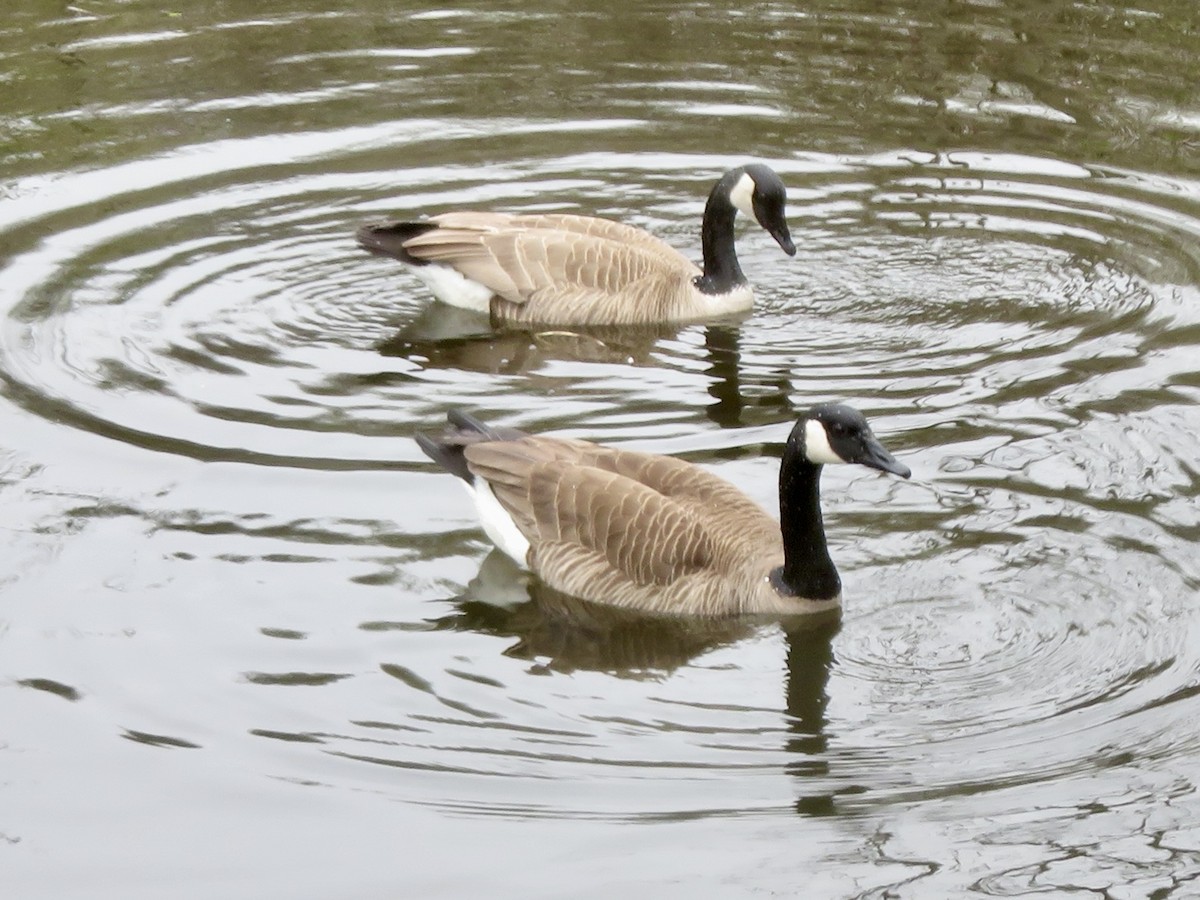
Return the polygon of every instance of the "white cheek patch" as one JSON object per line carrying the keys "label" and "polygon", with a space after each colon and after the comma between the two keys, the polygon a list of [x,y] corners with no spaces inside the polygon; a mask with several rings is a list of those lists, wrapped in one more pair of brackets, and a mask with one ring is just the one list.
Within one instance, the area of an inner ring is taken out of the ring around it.
{"label": "white cheek patch", "polygon": [[512,518],[496,498],[489,485],[481,479],[476,478],[473,488],[468,486],[468,492],[472,494],[482,527],[489,538],[500,550],[524,568],[528,567],[527,557],[530,546],[528,539],[520,532]]}
{"label": "white cheek patch", "polygon": [[743,173],[738,181],[730,192],[730,198],[734,206],[745,215],[753,220],[757,220],[752,201],[755,185],[753,178],[747,173]]}
{"label": "white cheek patch", "polygon": [[839,464],[847,462],[836,454],[830,445],[824,426],[818,421],[810,419],[805,423],[805,455],[810,462],[817,464]]}

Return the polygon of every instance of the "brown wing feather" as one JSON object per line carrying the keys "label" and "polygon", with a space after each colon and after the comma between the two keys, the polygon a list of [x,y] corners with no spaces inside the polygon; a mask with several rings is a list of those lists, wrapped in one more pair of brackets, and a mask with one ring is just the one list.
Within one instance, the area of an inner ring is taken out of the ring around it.
{"label": "brown wing feather", "polygon": [[566,307],[577,313],[582,299],[588,305],[621,296],[620,303],[663,297],[673,302],[687,296],[691,280],[700,270],[667,244],[642,231],[605,220],[579,216],[510,216],[494,213],[451,213],[431,219],[440,226],[405,241],[404,249],[416,258],[450,265],[466,277],[483,284],[508,303],[536,307],[503,317],[530,321],[552,321],[555,308]]}
{"label": "brown wing feather", "polygon": [[531,555],[535,569],[542,581],[561,593],[613,606],[671,615],[683,614],[708,616],[725,615],[741,611],[740,598],[745,591],[744,579],[729,578],[708,568],[685,574],[664,585],[639,583],[611,565],[607,557],[596,551],[570,543],[543,543]]}
{"label": "brown wing feather", "polygon": [[668,275],[630,281],[621,285],[619,291],[557,283],[535,290],[521,303],[512,303],[500,297],[492,299],[491,316],[496,325],[530,325],[563,322],[584,326],[622,326],[692,318],[688,311],[693,299],[691,279]]}
{"label": "brown wing feather", "polygon": [[687,509],[647,487],[611,472],[578,466],[565,468],[546,465],[535,468],[529,487],[529,496],[540,542],[571,544],[602,554],[610,566],[638,584],[666,585],[713,563],[712,541],[702,521]]}
{"label": "brown wing feather", "polygon": [[487,480],[496,496],[531,543],[530,565],[555,587],[579,595],[583,584],[605,584],[608,590],[663,586],[694,578],[723,578],[779,543],[778,526],[752,501],[724,480],[674,458],[599,447],[585,442],[530,436],[519,441],[481,443],[467,448],[466,455],[472,473]]}
{"label": "brown wing feather", "polygon": [[597,467],[610,470],[638,482],[716,522],[735,522],[736,527],[717,527],[726,543],[736,543],[740,553],[745,542],[759,546],[764,539],[779,540],[778,526],[760,506],[729,482],[691,463],[672,457],[586,445],[594,450],[587,462]]}
{"label": "brown wing feather", "polygon": [[677,252],[668,244],[645,230],[616,221],[592,216],[572,214],[511,214],[492,212],[459,211],[434,216],[429,219],[443,227],[497,231],[515,229],[544,229],[565,232],[572,232],[627,244],[640,246],[658,253],[669,254]]}

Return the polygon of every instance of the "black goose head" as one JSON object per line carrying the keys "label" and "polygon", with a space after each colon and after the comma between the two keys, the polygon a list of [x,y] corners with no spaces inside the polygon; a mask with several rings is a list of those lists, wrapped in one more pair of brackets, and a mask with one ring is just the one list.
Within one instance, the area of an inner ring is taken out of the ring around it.
{"label": "black goose head", "polygon": [[730,200],[737,209],[756,220],[776,241],[788,256],[792,256],[797,252],[786,221],[786,187],[778,175],[768,166],[761,164],[748,164],[741,169],[739,177],[733,182],[730,191]]}
{"label": "black goose head", "polygon": [[858,411],[846,405],[829,403],[813,406],[796,426],[801,431],[804,459],[815,465],[844,463],[859,464],[907,478],[911,477],[911,470],[892,456],[873,434],[865,417]]}

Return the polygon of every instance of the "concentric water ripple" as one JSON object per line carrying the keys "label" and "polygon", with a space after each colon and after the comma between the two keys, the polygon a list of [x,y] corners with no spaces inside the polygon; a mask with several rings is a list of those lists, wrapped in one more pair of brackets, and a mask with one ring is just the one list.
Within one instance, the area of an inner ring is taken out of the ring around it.
{"label": "concentric water ripple", "polygon": [[[192,149],[193,173],[142,191],[135,171],[70,175],[53,185],[22,185],[0,224],[9,241],[1,370],[5,395],[67,443],[115,442],[219,466],[182,469],[170,483],[98,501],[47,485],[28,511],[39,524],[19,548],[24,574],[11,584],[16,602],[37,602],[41,574],[64,562],[49,538],[64,520],[91,534],[89,557],[64,561],[97,569],[137,545],[137,575],[117,567],[107,581],[156,607],[119,606],[73,624],[118,642],[124,616],[150,634],[190,634],[188,648],[154,640],[132,660],[101,643],[45,672],[30,661],[25,688],[112,707],[126,740],[155,749],[202,750],[285,782],[380,794],[459,816],[513,820],[677,821],[827,817],[844,829],[906,811],[915,818],[881,843],[919,860],[910,843],[931,817],[988,819],[996,845],[1008,846],[1040,798],[1066,809],[1191,797],[1189,760],[1200,751],[1195,542],[1199,535],[1196,423],[1200,196],[1194,185],[1014,156],[798,157],[771,161],[791,186],[795,260],[750,228],[738,240],[759,304],[745,320],[636,334],[496,334],[432,305],[393,264],[361,255],[351,236],[359,221],[464,206],[591,211],[637,223],[694,252],[704,192],[732,157],[590,155],[396,171],[371,168],[396,132],[319,134],[284,167],[263,163],[264,146],[231,142]],[[833,470],[826,474],[827,526],[848,592],[844,623],[664,623],[624,617],[550,594],[488,551],[455,484],[423,464],[408,437],[463,405],[510,424],[626,442],[708,463],[770,507],[780,444],[795,409],[833,395],[859,404],[917,475],[910,483]],[[164,710],[130,689],[147,657],[189,686]],[[1000,894],[1029,877],[1017,859],[979,888]],[[12,457],[31,496],[43,477]]]}
{"label": "concentric water ripple", "polygon": [[[711,178],[737,159],[593,154],[456,169],[362,172],[360,134],[320,136],[321,173],[300,161],[246,170],[255,142],[196,148],[194,175],[145,191],[126,173],[92,173],[22,190],[1,224],[16,249],[5,260],[4,384],[8,397],[60,426],[202,460],[247,462],[282,485],[289,469],[332,469],[354,493],[425,499],[394,514],[384,499],[352,516],[334,504],[294,517],[240,507],[233,488],[114,514],[147,522],[163,559],[192,560],[211,576],[232,560],[266,575],[272,566],[325,563],[375,609],[380,584],[425,598],[405,614],[361,618],[358,638],[339,650],[296,623],[304,607],[275,607],[238,678],[259,692],[244,712],[247,734],[293,746],[272,764],[287,778],[367,785],[420,802],[486,815],[645,818],[854,809],[1101,776],[1136,759],[1164,766],[1198,750],[1195,616],[1196,376],[1200,211],[1195,186],[1021,158],[977,155],[772,159],[790,184],[799,258],[788,261],[753,229],[738,244],[760,302],[746,321],[628,338],[566,334],[414,336],[440,313],[389,262],[361,256],[350,236],[360,220],[461,206],[582,210],[624,218],[695,250],[698,215]],[[485,546],[448,478],[372,471],[416,463],[409,435],[463,404],[515,425],[558,428],[721,463],[721,471],[770,505],[776,462],[759,449],[778,447],[793,409],[833,395],[861,404],[918,473],[912,484],[829,472],[826,494],[833,550],[848,578],[847,626],[788,631],[766,623],[706,627],[627,621],[547,595],[492,558],[467,588]],[[136,738],[199,744],[200,720]],[[235,630],[239,610],[218,606],[207,613]]]}
{"label": "concentric water ripple", "polygon": [[[382,360],[375,349],[422,317],[427,300],[385,261],[360,258],[348,235],[355,221],[386,213],[407,214],[459,205],[596,210],[642,224],[684,247],[696,244],[694,223],[708,178],[697,179],[689,199],[657,188],[649,172],[692,172],[706,161],[669,157],[639,160],[587,155],[558,162],[444,172],[438,185],[427,184],[431,172],[304,176],[212,187],[177,181],[169,198],[119,193],[106,199],[97,222],[81,222],[66,208],[29,232],[63,228],[11,258],[6,271],[15,301],[8,311],[6,373],[15,391],[92,429],[160,443],[203,458],[380,461],[377,436],[397,434],[393,411],[449,386],[438,364],[510,374],[610,347],[599,363],[646,360],[651,344],[543,335],[458,343],[442,340]],[[1135,178],[959,154],[947,159],[777,162],[795,186],[794,217],[805,249],[792,267],[754,233],[742,239],[743,263],[759,285],[760,307],[729,348],[696,343],[692,329],[660,344],[652,363],[686,377],[704,367],[750,394],[842,395],[916,400],[931,410],[1004,409],[1017,398],[1088,389],[1089,370],[1135,368],[1159,303],[1176,312],[1196,273],[1194,218],[1152,204],[1157,194],[1131,201]],[[623,365],[547,377],[547,386],[576,398],[605,384],[597,403],[619,407],[650,374]],[[220,163],[245,159],[246,150],[231,146],[198,153],[209,182]],[[617,208],[613,201],[645,196],[649,205]],[[371,184],[377,196],[349,204]],[[57,186],[57,196],[76,194],[70,183]],[[495,378],[477,384],[494,394]],[[728,162],[707,161],[713,173]]]}
{"label": "concentric water ripple", "polygon": [[[1200,375],[1200,186],[1194,179],[1197,14],[1189,5],[967,2],[895,9],[848,0],[806,4],[524,7],[298,4],[279,14],[241,3],[177,8],[103,0],[53,9],[18,4],[0,24],[0,559],[0,895],[27,896],[186,896],[606,896],[623,888],[668,897],[807,892],[808,897],[1183,896],[1200,880],[1200,565]],[[432,469],[410,438],[462,405],[500,422],[674,453],[717,470],[771,508],[781,442],[797,409],[831,397],[856,403],[915,473],[911,482],[835,469],[824,473],[826,523],[847,596],[842,622],[670,623],[620,615],[552,594],[492,553],[454,481]],[[591,212],[641,225],[695,255],[704,197],[717,173],[758,155],[788,181],[795,259],[745,224],[737,246],[759,302],[744,320],[640,332],[501,333],[428,302],[414,281],[353,245],[361,221],[462,207]],[[990,148],[989,152],[876,151],[911,148]]]}

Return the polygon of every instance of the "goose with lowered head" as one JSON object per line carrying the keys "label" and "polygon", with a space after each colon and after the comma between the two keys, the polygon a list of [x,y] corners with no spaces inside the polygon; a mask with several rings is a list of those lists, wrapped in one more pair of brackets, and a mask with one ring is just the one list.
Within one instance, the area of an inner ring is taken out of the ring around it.
{"label": "goose with lowered head", "polygon": [[447,430],[438,435],[417,434],[418,446],[439,465],[462,480],[473,497],[485,532],[502,551],[559,591],[582,599],[660,614],[713,616],[760,613],[788,615],[823,612],[840,605],[841,582],[827,549],[819,500],[819,477],[824,464],[855,463],[907,478],[912,473],[881,445],[861,413],[843,404],[823,404],[812,407],[793,426],[784,451],[779,476],[780,521],[776,521],[737,488],[700,467],[671,457],[617,449],[578,440],[529,435],[514,429],[491,427],[464,413],[451,411]]}
{"label": "goose with lowered head", "polygon": [[463,211],[442,213],[426,220],[364,225],[357,232],[358,243],[371,254],[394,257],[427,286],[435,298],[453,306],[489,314],[494,326],[562,325],[611,326],[700,321],[751,309],[754,294],[740,267],[734,245],[734,220],[739,211],[759,222],[789,256],[796,252],[785,217],[786,189],[780,177],[765,164],[749,164],[729,170],[717,181],[708,198],[701,226],[702,269],[665,242],[638,228],[602,218],[567,214],[515,214]]}

